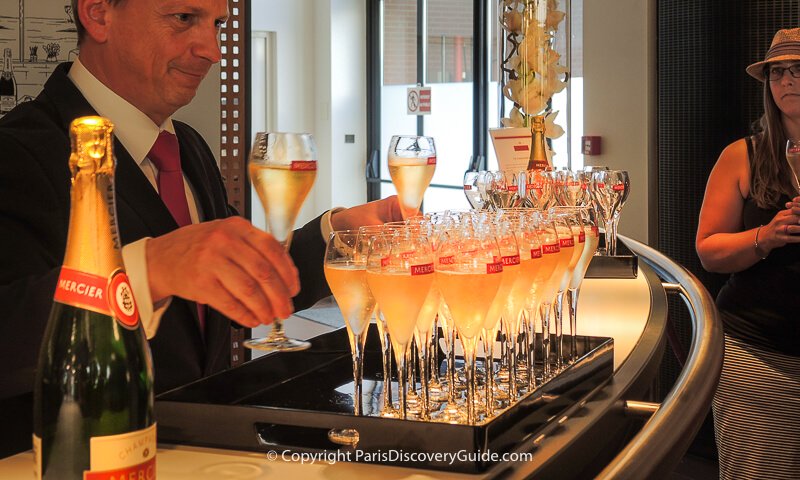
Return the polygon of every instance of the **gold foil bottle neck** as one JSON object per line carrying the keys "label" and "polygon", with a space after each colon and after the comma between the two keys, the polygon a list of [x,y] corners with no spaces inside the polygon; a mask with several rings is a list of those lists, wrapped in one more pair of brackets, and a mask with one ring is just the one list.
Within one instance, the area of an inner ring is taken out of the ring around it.
{"label": "gold foil bottle neck", "polygon": [[531,154],[527,169],[530,170],[545,170],[549,165],[547,157],[547,152],[545,142],[545,121],[544,116],[536,116],[532,118],[531,125],[532,139]]}
{"label": "gold foil bottle neck", "polygon": [[112,175],[114,170],[113,153],[113,134],[114,127],[113,123],[105,118],[97,116],[88,116],[75,119],[70,125],[71,149],[69,164],[73,176],[79,171],[90,173],[100,173]]}

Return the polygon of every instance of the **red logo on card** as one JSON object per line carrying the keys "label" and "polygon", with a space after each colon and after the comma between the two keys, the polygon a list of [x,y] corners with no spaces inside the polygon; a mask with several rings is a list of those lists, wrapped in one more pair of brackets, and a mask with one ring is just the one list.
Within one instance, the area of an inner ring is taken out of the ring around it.
{"label": "red logo on card", "polygon": [[418,265],[412,265],[410,268],[410,272],[412,276],[421,275],[425,275],[434,273],[434,266],[432,262],[428,264]]}
{"label": "red logo on card", "polygon": [[530,148],[526,145],[516,145],[513,147],[515,151],[528,151],[529,149]]}
{"label": "red logo on card", "polygon": [[303,160],[296,160],[291,162],[290,170],[297,171],[297,170],[304,171],[313,171],[317,170],[317,162],[312,160],[311,161]]}

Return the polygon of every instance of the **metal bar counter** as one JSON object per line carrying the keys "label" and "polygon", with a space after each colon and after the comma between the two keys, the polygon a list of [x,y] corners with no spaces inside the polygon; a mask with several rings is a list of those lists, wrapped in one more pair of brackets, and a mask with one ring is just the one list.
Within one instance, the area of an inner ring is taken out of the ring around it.
{"label": "metal bar counter", "polygon": [[[534,438],[523,439],[508,461],[500,462],[481,475],[458,474],[446,472],[338,461],[335,455],[302,461],[279,451],[269,454],[165,444],[159,445],[157,461],[158,476],[161,480],[247,478],[370,478],[378,476],[391,479],[478,478],[585,478],[600,475],[604,478],[634,478],[634,470],[641,477],[651,478],[670,474],[669,462],[682,455],[705,415],[721,368],[722,336],[713,306],[706,293],[686,271],[646,246],[626,239],[626,243],[643,259],[636,279],[586,279],[581,290],[578,309],[578,334],[614,338],[614,377],[586,399],[568,410]],[[667,316],[666,296],[669,289],[682,289],[695,313],[695,335],[687,365],[672,392],[661,406],[632,402],[644,399],[658,368],[665,344]],[[0,460],[0,479],[27,479],[32,475],[32,452],[26,452]],[[303,325],[307,320],[297,317],[286,323],[288,334],[295,336],[307,327],[319,329],[319,324]],[[641,416],[656,412],[642,428]],[[660,277],[680,285],[663,285]],[[659,448],[664,436],[668,437],[667,444]]]}

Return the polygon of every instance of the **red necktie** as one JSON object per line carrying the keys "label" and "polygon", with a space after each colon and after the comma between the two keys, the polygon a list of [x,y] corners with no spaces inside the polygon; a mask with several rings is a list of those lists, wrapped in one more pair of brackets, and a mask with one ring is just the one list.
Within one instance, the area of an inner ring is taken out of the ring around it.
{"label": "red necktie", "polygon": [[179,148],[177,137],[166,131],[161,131],[156,141],[147,156],[158,169],[157,181],[159,194],[175,220],[179,226],[184,226],[192,223],[189,211],[181,168]]}
{"label": "red necktie", "polygon": [[[149,153],[148,157],[158,170],[157,179],[159,194],[179,227],[191,224],[191,220],[181,167],[179,147],[177,136],[166,131],[161,131]],[[205,321],[205,306],[198,302],[197,307],[200,330],[204,333]]]}

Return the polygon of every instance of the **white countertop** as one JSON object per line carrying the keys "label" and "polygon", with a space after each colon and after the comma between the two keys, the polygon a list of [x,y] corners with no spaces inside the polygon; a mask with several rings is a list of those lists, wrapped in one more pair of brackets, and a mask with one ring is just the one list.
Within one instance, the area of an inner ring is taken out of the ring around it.
{"label": "white countertop", "polygon": [[[383,480],[481,478],[478,476],[349,462],[328,462],[303,463],[293,460],[289,455],[283,460],[281,452],[275,452],[274,459],[268,459],[269,454],[162,444],[158,448],[157,473],[160,480],[203,480],[289,478],[347,480],[380,476]],[[578,334],[614,337],[614,366],[617,370],[630,353],[641,335],[650,311],[650,292],[645,276],[641,272],[636,280],[588,279],[584,281],[578,305]],[[0,478],[7,480],[30,480],[33,475],[33,457],[30,451],[0,460]],[[306,338],[328,331],[327,327],[296,317],[285,323],[287,335]]]}

